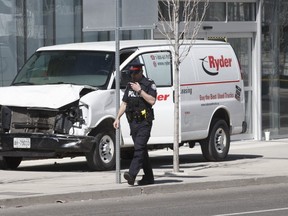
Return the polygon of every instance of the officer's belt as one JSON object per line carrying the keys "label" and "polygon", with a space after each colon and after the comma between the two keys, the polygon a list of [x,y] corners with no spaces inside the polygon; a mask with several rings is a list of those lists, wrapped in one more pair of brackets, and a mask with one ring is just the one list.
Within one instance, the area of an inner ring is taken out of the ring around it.
{"label": "officer's belt", "polygon": [[147,109],[142,109],[144,110],[138,111],[127,112],[126,114],[129,122],[132,122],[134,120],[137,122],[141,122],[147,118],[147,111],[148,113]]}

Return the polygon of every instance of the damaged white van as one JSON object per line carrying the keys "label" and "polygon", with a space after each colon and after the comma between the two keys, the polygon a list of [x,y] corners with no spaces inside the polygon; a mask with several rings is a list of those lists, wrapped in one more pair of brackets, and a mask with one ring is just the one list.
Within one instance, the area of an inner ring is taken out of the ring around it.
{"label": "damaged white van", "polygon": [[[0,88],[0,169],[16,169],[24,158],[54,158],[86,156],[89,167],[93,170],[112,170],[115,165],[115,131],[112,124],[116,116],[115,67],[115,42],[95,42],[91,43],[79,43],[42,47],[35,52],[19,72],[10,86]],[[242,133],[246,130],[244,103],[244,90],[238,61],[232,48],[228,43],[211,41],[195,41],[187,56],[180,66],[180,144],[189,143],[190,147],[194,147],[195,142],[200,143],[203,155],[207,160],[212,161],[222,160],[227,156],[230,145],[230,135]],[[134,60],[144,64],[144,75],[154,80],[157,86],[158,95],[154,109],[155,119],[149,143],[149,149],[173,147],[173,131],[174,111],[173,98],[174,88],[172,67],[173,55],[168,41],[148,40],[141,41],[120,41],[120,68],[121,72],[120,93],[121,99],[129,77],[125,72],[126,66]],[[126,118],[121,118],[121,156],[125,157],[132,152],[133,142],[129,133],[129,128]],[[189,45],[183,45],[180,49],[185,49]]]}

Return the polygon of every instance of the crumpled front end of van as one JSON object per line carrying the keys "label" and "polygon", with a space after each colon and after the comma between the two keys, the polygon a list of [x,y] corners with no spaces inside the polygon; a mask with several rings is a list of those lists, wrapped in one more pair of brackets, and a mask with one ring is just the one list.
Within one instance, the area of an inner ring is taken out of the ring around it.
{"label": "crumpled front end of van", "polygon": [[32,86],[16,86],[4,87],[0,89],[0,156],[13,157],[60,157],[77,155],[91,151],[94,141],[94,137],[87,136],[90,127],[87,125],[88,111],[89,107],[80,102],[80,98],[83,94],[96,90],[82,86],[76,86],[68,84],[62,85]]}

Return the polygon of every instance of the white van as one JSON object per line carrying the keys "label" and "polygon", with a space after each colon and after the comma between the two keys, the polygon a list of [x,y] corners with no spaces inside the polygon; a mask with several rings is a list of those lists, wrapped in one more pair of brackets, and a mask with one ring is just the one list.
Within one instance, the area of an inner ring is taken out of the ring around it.
{"label": "white van", "polygon": [[[115,167],[115,131],[112,124],[116,116],[115,69],[115,42],[93,42],[68,44],[43,47],[37,50],[22,68],[10,86],[0,88],[0,169],[16,169],[24,158],[58,158],[65,157],[86,156],[89,167],[93,170],[109,170]],[[245,132],[244,90],[238,61],[232,48],[228,43],[212,41],[196,41],[180,66],[180,146],[188,142],[191,148],[199,141],[204,157],[209,161],[216,161],[224,159],[228,153],[230,145],[230,135]],[[156,82],[158,95],[154,110],[155,118],[149,143],[149,149],[155,149],[173,146],[174,109],[173,98],[174,88],[172,67],[173,55],[172,48],[167,41],[149,40],[140,41],[120,41],[120,59],[121,81],[120,100],[129,78],[125,71],[128,64],[133,61],[138,61],[144,64],[144,74]],[[128,157],[133,149],[133,143],[129,133],[129,127],[126,119],[121,117],[121,157]],[[182,50],[189,47],[182,45]]]}

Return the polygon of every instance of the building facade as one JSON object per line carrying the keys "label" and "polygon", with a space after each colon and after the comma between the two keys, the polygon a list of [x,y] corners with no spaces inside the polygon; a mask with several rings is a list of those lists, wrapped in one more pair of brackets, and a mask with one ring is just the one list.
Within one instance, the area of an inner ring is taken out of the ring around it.
{"label": "building facade", "polygon": [[[288,96],[288,60],[286,63],[286,49],[288,52],[288,0],[210,0],[204,21],[196,38],[205,39],[225,38],[233,47],[239,59],[245,83],[246,109],[246,119],[248,123],[248,131],[244,134],[234,137],[234,139],[254,139],[259,140],[263,139],[264,131],[269,130],[272,138],[281,138],[288,137]],[[95,11],[91,11],[89,5],[98,3],[110,10],[107,16],[115,13],[108,4],[117,1],[113,0],[102,1],[90,0],[0,0],[0,86],[6,86],[10,84],[18,70],[37,48],[43,46],[66,43],[111,40],[115,40],[115,31],[111,29],[86,28],[86,22],[93,23],[93,15]],[[162,37],[154,26],[138,28],[122,29],[120,33],[120,39],[126,40],[141,39],[157,39]],[[156,0],[149,0],[150,6],[157,8],[162,5]],[[120,10],[125,13],[125,4]],[[132,0],[122,0],[121,2],[128,1]],[[157,19],[157,10],[155,15]]]}

